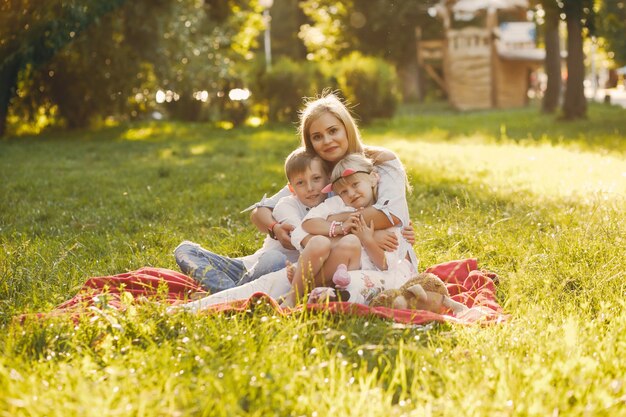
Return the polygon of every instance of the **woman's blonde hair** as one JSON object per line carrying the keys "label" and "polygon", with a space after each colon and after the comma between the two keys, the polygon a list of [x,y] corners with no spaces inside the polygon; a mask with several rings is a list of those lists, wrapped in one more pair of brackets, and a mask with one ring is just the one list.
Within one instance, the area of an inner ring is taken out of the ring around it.
{"label": "woman's blonde hair", "polygon": [[327,112],[333,115],[339,119],[345,127],[348,144],[348,154],[363,152],[363,146],[357,124],[346,105],[337,96],[333,91],[326,90],[319,96],[312,99],[306,99],[304,108],[300,113],[300,122],[298,132],[301,138],[302,145],[309,152],[316,154],[311,142],[310,133],[311,124],[323,114]]}

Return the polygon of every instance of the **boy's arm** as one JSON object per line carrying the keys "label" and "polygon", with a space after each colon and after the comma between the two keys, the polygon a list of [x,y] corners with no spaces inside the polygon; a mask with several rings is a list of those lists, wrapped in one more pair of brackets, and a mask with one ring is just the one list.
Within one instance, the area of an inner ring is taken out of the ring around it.
{"label": "boy's arm", "polygon": [[282,224],[288,224],[295,227],[299,226],[301,223],[303,218],[303,214],[295,197],[290,196],[280,199],[273,211],[273,215],[274,219]]}
{"label": "boy's arm", "polygon": [[260,232],[267,234],[270,232],[270,228],[275,237],[285,249],[295,249],[291,243],[291,237],[290,235],[294,228],[292,225],[285,223],[286,224],[277,223],[272,214],[272,211],[266,207],[258,207],[253,210],[251,217],[251,220]]}
{"label": "boy's arm", "polygon": [[258,202],[244,210],[245,211],[252,210],[250,218],[252,223],[255,225],[260,232],[265,234],[269,232],[271,227],[276,237],[285,248],[292,249],[291,246],[289,234],[293,228],[289,225],[275,224],[276,220],[275,220],[272,212],[275,207],[281,198],[290,195],[290,191],[286,185],[279,192],[268,198],[264,197]]}

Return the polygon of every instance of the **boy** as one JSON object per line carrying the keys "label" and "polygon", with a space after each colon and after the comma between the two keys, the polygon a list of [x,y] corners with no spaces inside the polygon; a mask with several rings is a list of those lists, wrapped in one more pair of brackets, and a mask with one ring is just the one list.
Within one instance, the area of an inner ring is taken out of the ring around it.
{"label": "boy", "polygon": [[182,272],[197,280],[205,290],[214,293],[250,282],[268,273],[284,268],[287,262],[296,263],[299,255],[299,251],[286,249],[273,237],[273,230],[276,225],[286,223],[296,227],[311,208],[316,206],[326,199],[327,194],[322,192],[329,179],[325,164],[318,156],[307,153],[304,148],[298,148],[287,157],[285,164],[285,171],[289,184],[291,195],[281,198],[274,209],[275,222],[268,228],[268,234],[261,249],[249,256],[238,258],[231,258],[213,253],[192,242],[184,241],[175,249],[175,258]]}

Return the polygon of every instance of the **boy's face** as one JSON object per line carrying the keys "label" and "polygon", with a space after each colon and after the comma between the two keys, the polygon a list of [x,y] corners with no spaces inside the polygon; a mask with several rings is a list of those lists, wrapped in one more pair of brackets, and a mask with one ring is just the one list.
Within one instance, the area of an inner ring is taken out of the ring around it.
{"label": "boy's face", "polygon": [[373,173],[356,173],[341,179],[333,186],[333,190],[343,201],[347,205],[356,209],[368,207],[374,204],[374,188],[377,182],[377,179]]}
{"label": "boy's face", "polygon": [[321,161],[313,160],[308,168],[304,172],[293,174],[289,180],[290,188],[292,192],[298,199],[302,203],[308,207],[315,207],[327,198],[327,194],[321,191],[329,181],[329,177],[324,170]]}

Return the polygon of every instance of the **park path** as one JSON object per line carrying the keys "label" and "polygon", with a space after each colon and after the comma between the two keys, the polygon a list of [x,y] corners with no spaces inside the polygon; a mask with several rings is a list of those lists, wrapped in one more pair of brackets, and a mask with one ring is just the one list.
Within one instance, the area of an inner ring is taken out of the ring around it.
{"label": "park path", "polygon": [[610,100],[611,104],[618,105],[626,109],[626,89],[624,85],[620,85],[616,88],[608,89],[598,89],[595,95],[595,98],[591,88],[585,88],[585,94],[588,99],[592,99],[598,102],[604,102],[607,95],[610,95]]}

